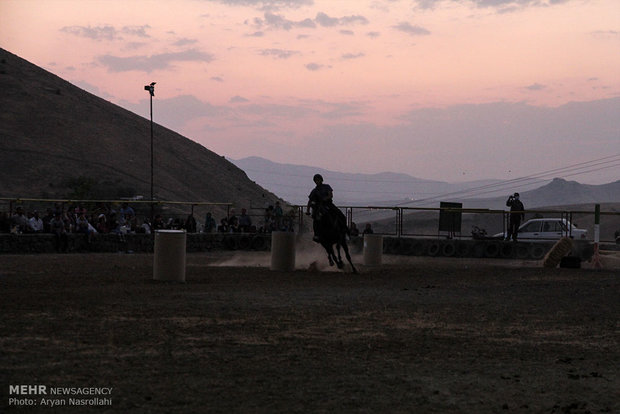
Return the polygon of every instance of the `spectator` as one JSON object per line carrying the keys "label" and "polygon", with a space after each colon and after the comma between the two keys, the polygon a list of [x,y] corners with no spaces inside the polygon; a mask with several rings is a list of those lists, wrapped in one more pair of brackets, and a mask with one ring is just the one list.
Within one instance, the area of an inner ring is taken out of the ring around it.
{"label": "spectator", "polygon": [[359,236],[359,230],[355,222],[352,222],[350,228],[350,235],[351,237],[355,237]]}
{"label": "spectator", "polygon": [[210,233],[215,231],[217,226],[211,212],[207,212],[206,214],[204,228],[204,232],[206,233]]}
{"label": "spectator", "polygon": [[233,216],[228,219],[229,231],[229,232],[233,233],[234,232],[238,232],[240,231],[239,226],[239,221],[237,217],[233,215]]}
{"label": "spectator", "polygon": [[218,232],[223,233],[228,233],[229,231],[229,224],[227,219],[226,218],[222,218],[218,227]]}
{"label": "spectator", "polygon": [[279,201],[276,201],[275,206],[273,210],[274,221],[274,225],[276,230],[281,230],[283,225],[282,221],[283,217],[283,211]]}
{"label": "spectator", "polygon": [[10,220],[7,213],[5,212],[0,212],[0,233],[6,233],[10,232]]}
{"label": "spectator", "polygon": [[524,218],[524,211],[525,209],[523,203],[519,199],[519,193],[515,193],[510,196],[505,205],[510,207],[509,226],[507,235],[506,240],[510,240],[511,237],[516,243],[521,220]]}
{"label": "spectator", "polygon": [[66,227],[67,225],[64,220],[60,211],[56,211],[54,216],[50,222],[50,232],[55,235],[55,240],[56,250],[59,252],[66,252],[68,249],[68,240],[66,232]]}
{"label": "spectator", "polygon": [[273,215],[274,208],[271,204],[266,208],[264,218],[264,231],[267,232],[271,232],[273,229],[274,223],[273,218],[274,220],[274,213]]}
{"label": "spectator", "polygon": [[189,233],[196,233],[197,224],[193,214],[189,214],[186,220],[185,224],[185,228],[188,234]]}
{"label": "spectator", "polygon": [[247,216],[247,211],[244,207],[243,209],[242,207],[241,214],[238,219],[239,229],[239,231],[244,232],[250,232],[251,226],[252,226],[252,222],[251,218],[248,214]]}
{"label": "spectator", "polygon": [[96,233],[96,231],[86,218],[85,210],[82,208],[76,220],[76,233],[85,234],[87,243],[91,243],[92,235]]}
{"label": "spectator", "polygon": [[100,213],[97,218],[96,229],[98,233],[105,234],[109,233],[110,231],[105,214],[101,213]]}
{"label": "spectator", "polygon": [[367,223],[365,226],[365,229],[363,230],[363,234],[373,234],[374,232],[372,228],[371,223]]}
{"label": "spectator", "polygon": [[53,210],[51,208],[47,208],[46,213],[46,214],[42,219],[44,227],[44,232],[46,233],[50,233],[50,226],[49,224],[51,220],[54,216]]}
{"label": "spectator", "polygon": [[44,225],[43,220],[39,217],[39,213],[35,210],[32,217],[30,218],[29,222],[29,226],[32,232],[37,233],[42,233],[44,230]]}
{"label": "spectator", "polygon": [[127,216],[135,216],[135,212],[133,208],[129,206],[127,202],[123,202],[119,211],[119,217],[127,220]]}
{"label": "spectator", "polygon": [[141,227],[143,228],[142,232],[146,234],[151,234],[151,227],[148,218],[145,218],[143,223]]}
{"label": "spectator", "polygon": [[15,213],[12,217],[12,228],[18,233],[28,232],[29,226],[27,217],[24,214],[22,207],[18,206]]}
{"label": "spectator", "polygon": [[154,229],[152,230],[158,230],[165,229],[165,224],[163,218],[160,214],[159,214],[155,216],[152,228]]}

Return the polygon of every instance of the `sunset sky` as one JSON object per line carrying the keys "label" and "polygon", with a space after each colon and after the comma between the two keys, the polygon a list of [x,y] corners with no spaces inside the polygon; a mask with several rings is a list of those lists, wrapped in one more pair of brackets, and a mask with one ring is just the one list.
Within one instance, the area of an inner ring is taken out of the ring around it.
{"label": "sunset sky", "polygon": [[[278,162],[309,165],[345,172],[400,172],[423,178],[455,182],[489,178],[509,179],[565,167],[556,175],[585,183],[600,184],[620,179],[620,0],[150,0],[0,0],[0,46],[107,100],[149,118],[147,84],[155,80],[154,120],[230,159],[258,156]],[[596,160],[600,163],[581,170],[576,165]]]}

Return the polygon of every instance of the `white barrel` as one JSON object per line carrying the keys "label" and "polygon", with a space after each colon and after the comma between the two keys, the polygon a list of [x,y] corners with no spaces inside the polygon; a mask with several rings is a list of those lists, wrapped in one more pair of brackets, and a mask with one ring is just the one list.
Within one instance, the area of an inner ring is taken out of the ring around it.
{"label": "white barrel", "polygon": [[186,258],[186,232],[183,230],[156,230],[154,242],[154,259],[153,276],[154,280],[169,281],[185,282]]}
{"label": "white barrel", "polygon": [[295,232],[283,232],[277,231],[271,233],[272,240],[271,241],[271,270],[276,271],[295,271]]}
{"label": "white barrel", "polygon": [[375,234],[364,234],[363,253],[363,259],[364,265],[371,266],[380,265],[382,264],[383,242],[383,236]]}

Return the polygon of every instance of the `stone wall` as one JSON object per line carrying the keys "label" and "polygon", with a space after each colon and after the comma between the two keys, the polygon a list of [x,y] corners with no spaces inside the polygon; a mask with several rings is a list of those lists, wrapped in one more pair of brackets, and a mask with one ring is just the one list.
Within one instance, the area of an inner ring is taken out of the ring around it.
{"label": "stone wall", "polygon": [[[109,234],[97,234],[88,239],[84,234],[67,234],[65,239],[59,239],[51,234],[0,234],[0,254],[54,253],[59,252],[75,253],[84,252],[115,252],[144,253],[153,252],[153,236],[145,234],[129,234],[125,235]],[[187,237],[187,252],[197,252],[215,250],[269,250],[271,245],[271,238],[269,234],[244,234],[190,233]]]}

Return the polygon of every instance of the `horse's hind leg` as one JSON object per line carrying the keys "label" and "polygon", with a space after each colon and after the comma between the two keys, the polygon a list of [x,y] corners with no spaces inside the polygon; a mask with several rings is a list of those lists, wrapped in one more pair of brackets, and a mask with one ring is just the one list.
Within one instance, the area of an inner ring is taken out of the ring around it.
{"label": "horse's hind leg", "polygon": [[351,257],[349,251],[348,246],[345,241],[344,245],[343,243],[343,247],[345,254],[346,259],[347,259],[351,266],[353,273],[357,274],[358,272],[354,265],[353,265]]}
{"label": "horse's hind leg", "polygon": [[329,264],[331,266],[335,265],[334,264],[335,255],[333,249],[334,248],[330,245],[323,244],[323,246],[325,249],[327,253]]}

